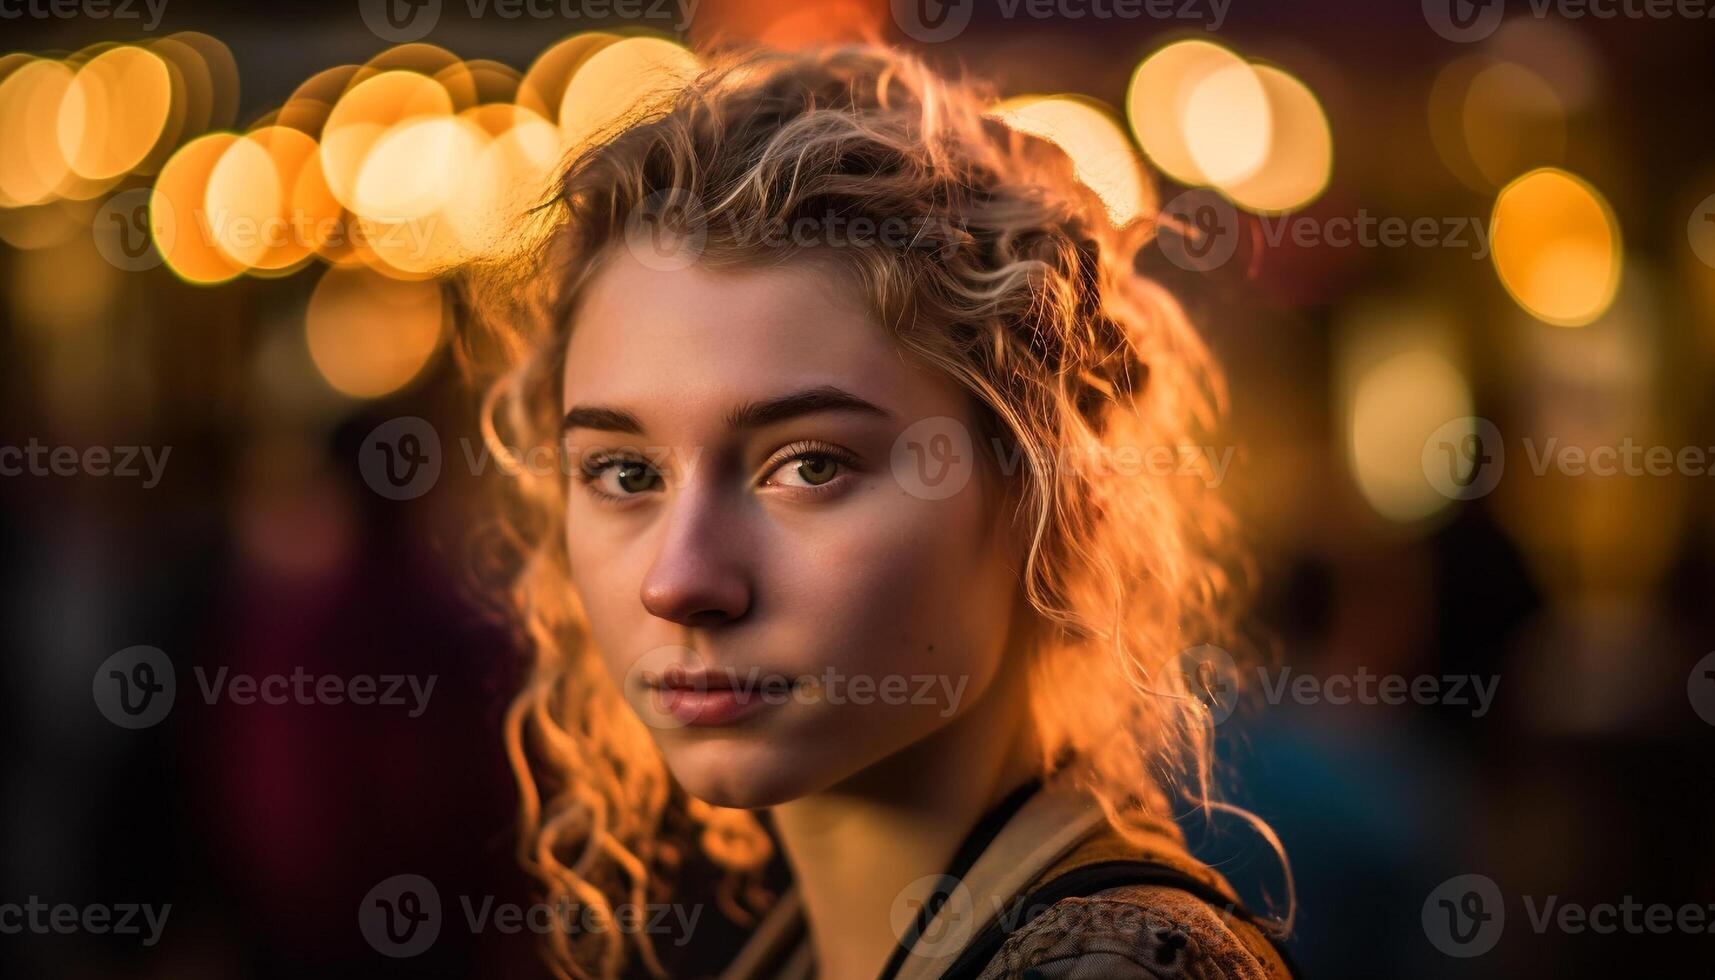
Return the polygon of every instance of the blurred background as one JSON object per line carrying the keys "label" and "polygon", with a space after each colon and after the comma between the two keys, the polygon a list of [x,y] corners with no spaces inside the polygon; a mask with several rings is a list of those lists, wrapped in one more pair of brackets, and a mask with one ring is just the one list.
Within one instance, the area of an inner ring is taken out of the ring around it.
{"label": "blurred background", "polygon": [[[1119,221],[1161,219],[1162,237],[1136,260],[1184,301],[1229,373],[1232,423],[1209,448],[1258,560],[1256,625],[1277,656],[1261,687],[1312,679],[1246,704],[1220,727],[1238,799],[1271,821],[1292,858],[1301,909],[1292,947],[1309,977],[1709,976],[1715,958],[1715,407],[1715,150],[1707,124],[1715,25],[1700,4],[1025,0],[799,1],[297,0],[247,5],[192,0],[3,0],[0,21],[0,550],[5,556],[0,701],[0,975],[38,977],[542,976],[533,934],[467,927],[459,897],[525,905],[533,897],[513,861],[514,788],[500,749],[501,717],[521,667],[477,581],[487,486],[496,478],[448,347],[454,325],[436,270],[529,245],[507,225],[578,141],[696,66],[688,47],[734,37],[786,46],[876,36],[996,83],[1003,119],[1062,144]],[[432,881],[445,914],[438,937],[412,956],[386,956],[358,912],[400,873]],[[172,905],[156,943],[97,929],[17,928],[5,904]],[[295,671],[349,685],[346,703],[244,703],[238,687],[208,703],[205,684]],[[1278,872],[1238,834],[1198,842],[1250,895],[1279,894]],[[435,679],[425,704],[358,704],[357,677]],[[1563,906],[1621,909],[1610,931],[1560,920]],[[710,975],[719,965],[667,951],[680,976]],[[140,710],[165,670],[177,697]],[[1664,931],[1625,904],[1673,909]]]}

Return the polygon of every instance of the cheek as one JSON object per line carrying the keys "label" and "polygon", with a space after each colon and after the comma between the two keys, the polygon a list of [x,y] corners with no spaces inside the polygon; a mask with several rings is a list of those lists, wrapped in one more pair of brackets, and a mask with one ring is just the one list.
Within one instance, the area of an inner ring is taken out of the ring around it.
{"label": "cheek", "polygon": [[814,624],[822,640],[820,647],[806,652],[816,665],[870,675],[930,673],[967,676],[973,685],[980,685],[993,670],[1004,641],[1015,573],[1008,568],[994,538],[987,532],[974,489],[946,500],[929,501],[910,496],[891,485],[869,492],[835,523],[822,525],[801,553],[813,557],[786,581],[781,601],[790,604],[794,618]]}
{"label": "cheek", "polygon": [[570,566],[570,584],[593,642],[610,674],[617,680],[625,675],[631,664],[623,659],[637,654],[636,643],[626,643],[626,637],[640,635],[644,627],[645,610],[639,597],[643,568],[632,568],[631,564],[641,560],[641,549],[624,547],[624,541],[605,541],[603,533],[588,526],[576,530],[576,521],[567,531],[567,553]]}

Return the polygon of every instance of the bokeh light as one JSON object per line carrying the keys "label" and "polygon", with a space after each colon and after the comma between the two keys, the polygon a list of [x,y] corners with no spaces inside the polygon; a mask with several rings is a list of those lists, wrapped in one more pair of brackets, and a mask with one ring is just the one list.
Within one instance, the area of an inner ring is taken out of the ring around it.
{"label": "bokeh light", "polygon": [[1127,96],[1127,111],[1134,134],[1148,159],[1164,173],[1183,184],[1211,186],[1247,210],[1266,213],[1294,210],[1312,202],[1325,190],[1332,172],[1333,146],[1331,130],[1319,100],[1305,83],[1280,67],[1251,63],[1227,48],[1200,39],[1170,43],[1144,60],[1133,74]]}
{"label": "bokeh light", "polygon": [[308,258],[316,244],[312,225],[328,217],[324,212],[308,212],[302,207],[303,199],[296,192],[305,167],[317,154],[316,142],[297,128],[267,125],[230,144],[211,173],[204,200],[216,246],[232,261],[255,270],[272,271],[290,267]]}
{"label": "bokeh light", "polygon": [[[454,105],[446,89],[431,78],[408,70],[384,71],[359,82],[343,95],[327,119],[320,143],[322,175],[335,199],[353,212],[380,220],[392,220],[400,215],[367,213],[357,195],[366,160],[373,148],[395,125],[421,118],[451,117]],[[371,177],[369,186],[383,178]],[[393,176],[409,179],[402,173]]]}
{"label": "bokeh light", "polygon": [[1076,176],[1099,196],[1115,224],[1122,226],[1136,219],[1152,201],[1152,193],[1135,149],[1116,119],[1109,111],[1090,100],[1066,96],[1029,96],[1003,101],[991,113],[1015,129],[1054,142],[1072,159]]}
{"label": "bokeh light", "polygon": [[1498,62],[1482,68],[1470,82],[1464,101],[1462,132],[1472,162],[1488,186],[1499,186],[1511,177],[1533,167],[1559,163],[1564,152],[1566,136],[1566,110],[1554,89],[1532,70],[1510,62]]}
{"label": "bokeh light", "polygon": [[1378,513],[1397,522],[1413,522],[1434,514],[1450,502],[1425,477],[1422,447],[1444,424],[1471,417],[1472,398],[1467,382],[1458,368],[1439,352],[1430,348],[1409,348],[1393,354],[1366,368],[1358,378],[1349,403],[1347,447],[1353,474],[1363,496]]}
{"label": "bokeh light", "polygon": [[1580,326],[1593,320],[1609,307],[1619,285],[1623,260],[1620,228],[1610,207],[1597,190],[1587,182],[1561,169],[1543,168],[1525,174],[1503,188],[1496,201],[1490,227],[1493,263],[1505,288],[1524,309],[1546,322],[1562,326]]}
{"label": "bokeh light", "polygon": [[551,46],[535,59],[524,74],[519,84],[516,99],[518,105],[535,112],[543,117],[557,121],[566,89],[572,78],[585,61],[604,48],[620,40],[617,35],[600,32],[587,32],[564,39]]}
{"label": "bokeh light", "polygon": [[101,53],[80,67],[63,96],[59,111],[57,129],[58,145],[71,171],[89,180],[104,180],[120,176],[142,163],[161,138],[172,109],[173,87],[169,66],[160,56],[137,47],[119,46]]}
{"label": "bokeh light", "polygon": [[564,91],[556,115],[567,146],[577,147],[603,135],[685,86],[698,72],[698,60],[684,46],[659,38],[632,36],[603,47],[577,66]]}
{"label": "bokeh light", "polygon": [[1222,188],[1238,206],[1257,212],[1280,212],[1300,208],[1322,195],[1332,175],[1333,139],[1325,112],[1307,85],[1277,67],[1254,65],[1254,74],[1265,93],[1272,122],[1266,156],[1261,166],[1250,176],[1225,184]]}
{"label": "bokeh light", "polygon": [[245,267],[230,260],[217,246],[217,236],[206,204],[210,178],[228,150],[241,137],[231,132],[217,132],[200,137],[186,144],[169,159],[155,183],[150,200],[151,233],[157,250],[169,268],[188,282],[203,284],[221,283],[240,275]]}
{"label": "bokeh light", "polygon": [[0,205],[15,206],[43,203],[53,197],[69,176],[71,167],[60,147],[58,136],[60,106],[75,74],[62,62],[34,58],[0,80],[0,132],[5,134],[6,152],[0,156]]}
{"label": "bokeh light", "polygon": [[378,398],[399,390],[420,373],[440,345],[446,312],[440,285],[429,281],[400,281],[365,268],[333,268],[325,270],[309,301],[305,319],[308,348],[318,370],[332,388],[353,398]]}
{"label": "bokeh light", "polygon": [[[1208,41],[1193,40],[1170,43],[1144,60],[1133,74],[1127,98],[1127,114],[1142,150],[1157,168],[1178,182],[1192,186],[1210,183],[1188,140],[1191,98],[1203,82],[1218,75],[1226,79],[1213,88],[1204,101],[1214,101],[1217,96],[1243,100],[1247,93],[1243,80],[1250,69],[1244,60],[1226,48]],[[1214,154],[1223,142],[1218,129],[1209,129],[1201,134],[1204,155]],[[1261,100],[1260,86],[1249,94]],[[1217,127],[1225,123],[1214,119],[1209,125]]]}
{"label": "bokeh light", "polygon": [[1185,147],[1204,182],[1218,187],[1254,176],[1264,164],[1272,137],[1273,122],[1267,96],[1253,66],[1242,62],[1222,67],[1198,79],[1185,95],[1182,120]]}

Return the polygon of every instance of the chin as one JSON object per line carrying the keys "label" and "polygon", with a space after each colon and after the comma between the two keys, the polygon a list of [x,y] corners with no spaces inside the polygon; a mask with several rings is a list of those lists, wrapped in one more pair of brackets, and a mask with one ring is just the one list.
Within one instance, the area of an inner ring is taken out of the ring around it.
{"label": "chin", "polygon": [[728,735],[675,733],[674,744],[661,744],[664,759],[675,780],[691,795],[712,805],[731,808],[756,809],[774,806],[810,795],[837,783],[847,773],[833,761],[779,743],[761,744]]}

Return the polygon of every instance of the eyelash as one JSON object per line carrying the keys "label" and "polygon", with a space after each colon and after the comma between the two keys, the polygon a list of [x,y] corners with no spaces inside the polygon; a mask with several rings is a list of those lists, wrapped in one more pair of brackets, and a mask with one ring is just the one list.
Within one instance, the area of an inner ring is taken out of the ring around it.
{"label": "eyelash", "polygon": [[[776,455],[779,460],[769,467],[767,472],[771,475],[790,464],[808,459],[824,458],[832,461],[842,468],[840,473],[826,483],[817,486],[793,487],[796,492],[818,494],[834,489],[857,463],[856,456],[840,447],[817,440],[804,440],[784,446]],[[631,463],[654,469],[649,460],[635,454],[598,452],[580,464],[576,476],[588,492],[605,503],[622,504],[629,499],[645,496],[646,494],[615,495],[600,488],[598,482],[606,470],[616,465]]]}

